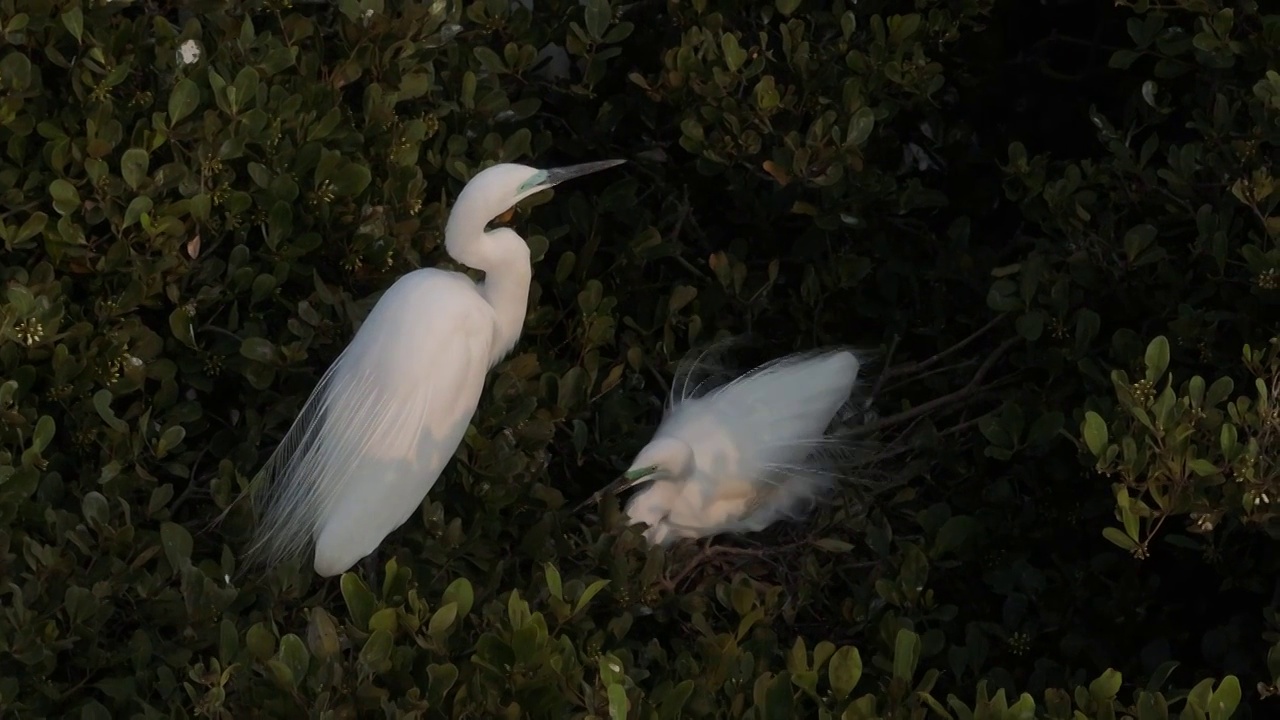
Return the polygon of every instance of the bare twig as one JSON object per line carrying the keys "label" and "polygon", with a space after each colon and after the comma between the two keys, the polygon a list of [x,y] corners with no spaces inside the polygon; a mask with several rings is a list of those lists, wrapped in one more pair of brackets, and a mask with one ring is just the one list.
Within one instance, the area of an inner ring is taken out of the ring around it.
{"label": "bare twig", "polygon": [[[981,419],[981,417],[966,420],[944,430],[938,432],[938,437],[945,437],[958,434],[976,425]],[[913,448],[908,444],[904,442],[892,447],[883,452],[876,455],[873,461],[878,462],[909,452]],[[903,433],[903,437],[907,436],[917,423],[913,422]]]}
{"label": "bare twig", "polygon": [[918,382],[924,378],[961,369],[968,366],[977,364],[977,359],[970,359],[953,364],[924,371],[905,379],[896,382],[884,389],[884,392],[891,395],[894,391],[906,385]]}
{"label": "bare twig", "polygon": [[900,366],[887,368],[882,374],[882,378],[889,378],[918,373],[935,364],[944,358],[957,352],[993,328],[1005,318],[1008,313],[1001,313],[981,328],[956,344],[923,361],[904,364]]}
{"label": "bare twig", "polygon": [[208,450],[207,446],[202,448],[192,464],[188,479],[188,484],[184,490],[170,506],[170,511],[171,515],[176,515],[177,511],[194,492],[197,486],[195,478],[199,465],[204,456]]}
{"label": "bare twig", "polygon": [[794,543],[774,548],[767,547],[753,548],[745,548],[723,545],[710,545],[712,539],[708,538],[701,552],[687,562],[677,575],[664,581],[667,588],[673,591],[698,568],[713,557],[718,555],[743,556],[766,559],[769,554],[778,553],[801,546],[808,543]]}
{"label": "bare twig", "polygon": [[877,397],[878,397],[884,382],[889,373],[890,364],[893,356],[900,341],[900,335],[895,333],[886,354],[884,364],[887,369],[878,376],[869,394],[866,406],[868,409]]}
{"label": "bare twig", "polygon": [[[959,390],[926,402],[896,415],[885,418],[861,427],[854,431],[855,436],[868,435],[878,431],[937,410],[951,404],[971,397],[991,388],[982,386],[982,380],[1003,354],[1021,339],[1014,336],[1002,342],[981,365],[967,384]],[[923,367],[955,349],[954,347],[917,366]]]}
{"label": "bare twig", "polygon": [[[687,220],[696,226],[698,222],[692,216],[692,205],[689,200],[688,186],[684,186],[683,199],[678,204],[678,212],[675,222],[667,236],[668,241],[678,242]],[[671,257],[683,267],[692,273],[704,279],[711,279],[710,275],[691,263],[678,253]]]}

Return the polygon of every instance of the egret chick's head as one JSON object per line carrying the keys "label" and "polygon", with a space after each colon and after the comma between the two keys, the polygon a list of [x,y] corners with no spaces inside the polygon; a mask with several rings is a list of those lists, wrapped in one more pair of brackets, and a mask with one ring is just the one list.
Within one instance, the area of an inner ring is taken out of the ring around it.
{"label": "egret chick's head", "polygon": [[565,181],[622,164],[626,160],[616,159],[542,170],[520,164],[508,163],[497,164],[480,171],[468,182],[459,195],[450,214],[449,224],[461,222],[484,225],[506,213],[522,200],[542,190],[552,187]]}
{"label": "egret chick's head", "polygon": [[695,467],[693,451],[688,444],[675,438],[661,437],[652,441],[639,452],[624,475],[630,487],[643,482],[664,480],[680,482],[688,480],[692,475]]}

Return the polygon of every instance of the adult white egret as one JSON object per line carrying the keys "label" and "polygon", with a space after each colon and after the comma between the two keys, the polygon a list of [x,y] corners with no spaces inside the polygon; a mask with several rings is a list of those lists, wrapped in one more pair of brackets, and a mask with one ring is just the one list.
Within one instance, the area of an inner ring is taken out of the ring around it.
{"label": "adult white egret", "polygon": [[622,159],[543,170],[516,164],[499,164],[479,172],[461,191],[446,222],[445,247],[452,259],[486,274],[478,284],[462,273],[424,267],[399,278],[380,298],[351,341],[322,378],[288,433],[265,465],[259,487],[265,501],[248,554],[249,564],[273,564],[295,557],[314,545],[314,570],[323,577],[340,574],[371,553],[416,510],[457,448],[477,407],[488,371],[509,353],[519,339],[526,314],[532,272],[529,251],[523,237],[507,227],[485,231],[487,224],[525,198],[564,181],[621,164]]}
{"label": "adult white egret", "polygon": [[728,383],[704,391],[705,381],[689,386],[701,358],[685,363],[673,384],[666,413],[652,440],[639,452],[622,479],[627,487],[648,483],[631,498],[624,511],[631,523],[648,524],[644,537],[653,544],[666,545],[680,538],[700,538],[724,533],[760,531],[782,518],[800,516],[841,477],[837,466],[848,447],[827,432],[838,411],[849,402],[860,368],[859,360],[851,350],[828,350],[790,355],[765,364]]}

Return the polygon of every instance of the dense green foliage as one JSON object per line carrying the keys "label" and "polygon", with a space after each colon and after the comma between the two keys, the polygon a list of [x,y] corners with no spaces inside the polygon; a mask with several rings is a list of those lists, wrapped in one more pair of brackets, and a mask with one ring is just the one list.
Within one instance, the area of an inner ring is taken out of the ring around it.
{"label": "dense green foliage", "polygon": [[[0,717],[1069,718],[1264,718],[1280,703],[1280,571],[1275,503],[1280,502],[1280,179],[1280,16],[1256,0],[1091,3],[976,0],[577,1],[219,0],[0,0],[0,277]],[[533,247],[535,281],[523,342],[495,371],[463,447],[417,515],[386,541],[376,568],[321,582],[306,565],[259,578],[238,574],[252,510],[239,497],[381,290],[410,268],[449,262],[439,244],[450,201],[478,168],[503,160],[546,166],[614,157],[629,165],[522,205],[511,220]],[[752,335],[761,358],[833,342],[884,349],[869,451],[892,492],[848,494],[807,521],[701,549],[647,550],[610,499],[589,513],[570,509],[615,475],[656,424],[673,362],[719,335]],[[565,77],[538,68],[547,42],[566,49]]]}

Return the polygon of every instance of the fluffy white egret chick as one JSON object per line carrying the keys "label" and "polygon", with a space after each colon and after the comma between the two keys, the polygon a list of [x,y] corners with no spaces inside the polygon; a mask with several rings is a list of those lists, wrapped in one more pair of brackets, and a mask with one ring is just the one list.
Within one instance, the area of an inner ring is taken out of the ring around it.
{"label": "fluffy white egret chick", "polygon": [[486,229],[487,224],[527,197],[566,180],[620,164],[622,159],[543,170],[516,164],[497,164],[477,174],[462,190],[450,214],[445,231],[445,248],[454,259],[486,274],[478,284],[462,273],[424,267],[399,278],[380,298],[348,346],[322,378],[286,437],[264,467],[262,489],[266,497],[249,554],[250,564],[274,564],[298,556],[314,545],[314,570],[323,577],[340,574],[371,553],[415,512],[456,450],[477,407],[488,371],[513,349],[523,328],[532,273],[529,250],[522,237],[509,228]]}
{"label": "fluffy white egret chick", "polygon": [[699,395],[700,385],[689,392],[688,379],[674,383],[669,408],[652,441],[639,452],[624,477],[632,484],[648,483],[631,498],[624,511],[631,522],[649,525],[644,535],[652,544],[665,545],[681,538],[701,538],[723,533],[760,531],[783,517],[798,517],[835,483],[837,476],[830,467],[834,444],[827,431],[839,409],[848,401],[861,367],[858,358],[847,349],[795,354],[768,363],[728,383]]}

